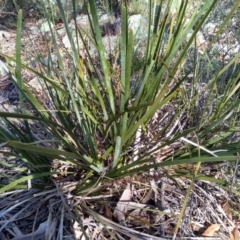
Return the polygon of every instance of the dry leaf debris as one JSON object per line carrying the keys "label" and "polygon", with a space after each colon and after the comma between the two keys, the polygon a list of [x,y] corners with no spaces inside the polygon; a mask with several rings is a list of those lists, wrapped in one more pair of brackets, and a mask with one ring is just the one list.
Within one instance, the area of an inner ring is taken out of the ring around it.
{"label": "dry leaf debris", "polygon": [[210,237],[215,236],[215,232],[217,232],[220,228],[221,225],[219,224],[213,224],[207,228],[202,235],[205,236]]}
{"label": "dry leaf debris", "polygon": [[230,235],[230,239],[233,240],[240,240],[240,233],[237,227],[236,227],[231,231]]}
{"label": "dry leaf debris", "polygon": [[[20,236],[27,237],[34,234],[37,234],[43,223],[47,222],[51,228],[47,228],[50,232],[44,234],[53,237],[50,239],[57,239],[56,232],[59,231],[61,224],[65,226],[61,236],[80,236],[84,235],[83,231],[87,231],[88,236],[94,237],[93,239],[106,239],[107,237],[118,236],[117,239],[129,239],[129,235],[123,237],[120,231],[125,232],[134,230],[138,232],[134,235],[136,239],[140,239],[141,234],[151,236],[158,238],[167,238],[171,236],[183,203],[190,180],[180,176],[173,176],[175,171],[160,171],[158,169],[149,174],[143,173],[117,180],[109,180],[101,185],[101,192],[93,194],[90,191],[89,196],[75,196],[71,194],[71,189],[74,189],[74,184],[65,186],[61,184],[61,191],[52,189],[42,192],[31,190],[30,192],[20,191],[15,191],[11,193],[1,195],[0,198],[1,203],[0,208],[0,239],[13,239]],[[195,185],[190,197],[178,236],[179,240],[185,237],[203,237],[202,235],[206,229],[214,224],[219,224],[221,228],[217,232],[217,237],[221,239],[234,239],[238,232],[237,225],[239,221],[238,216],[230,209],[240,200],[238,196],[228,191],[224,190],[217,185],[206,181],[195,180]],[[95,213],[105,217],[113,224],[112,227],[106,226],[93,216],[88,214],[83,214],[84,209],[90,207]],[[72,221],[73,217],[71,213],[74,205],[82,220],[76,219],[75,224]],[[118,224],[116,229],[114,223]],[[119,231],[119,225],[122,226]],[[124,226],[125,230],[121,230]]]}

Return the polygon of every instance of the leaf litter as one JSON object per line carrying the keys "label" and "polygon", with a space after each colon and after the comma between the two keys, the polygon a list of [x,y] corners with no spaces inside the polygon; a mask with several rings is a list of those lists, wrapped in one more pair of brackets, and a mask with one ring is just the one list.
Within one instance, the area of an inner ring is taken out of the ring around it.
{"label": "leaf litter", "polygon": [[[100,192],[92,193],[81,196],[75,196],[73,191],[77,182],[68,182],[62,177],[55,176],[57,189],[46,186],[45,191],[35,190],[17,190],[0,195],[0,239],[27,239],[34,236],[52,236],[47,239],[61,239],[60,235],[66,239],[73,239],[74,235],[81,239],[85,234],[92,239],[138,239],[169,239],[172,235],[189,185],[192,181],[183,176],[177,176],[177,172],[182,169],[180,165],[179,168],[164,171],[159,169],[153,170],[149,173],[142,173],[116,180],[109,180],[102,183]],[[234,203],[240,200],[238,195],[226,188],[225,190],[212,182],[196,179],[180,228],[177,239],[201,239],[206,234],[217,239],[236,239],[238,232],[237,224],[239,216],[231,210]],[[209,166],[210,177],[217,177],[231,167],[230,163],[222,165],[217,172],[216,166]],[[213,228],[211,233],[206,233],[209,228]],[[42,232],[46,223],[48,227]],[[73,215],[72,211],[78,214]]]}

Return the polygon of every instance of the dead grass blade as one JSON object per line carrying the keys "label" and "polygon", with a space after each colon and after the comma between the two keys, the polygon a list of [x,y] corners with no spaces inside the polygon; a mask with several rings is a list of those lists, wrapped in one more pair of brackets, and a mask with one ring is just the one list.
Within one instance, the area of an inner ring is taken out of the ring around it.
{"label": "dead grass blade", "polygon": [[1,219],[0,226],[1,239],[27,240],[38,239],[50,239],[54,240],[63,239],[74,239],[71,227],[75,218],[70,210],[73,207],[69,203],[69,198],[64,189],[59,188],[52,191],[41,192],[41,194],[36,194],[41,190],[30,190],[27,192],[23,191],[21,192],[17,191],[8,195],[8,201],[5,195],[6,194],[0,195],[0,200],[2,204],[0,207],[0,215]]}
{"label": "dead grass blade", "polygon": [[88,208],[85,208],[85,209],[90,215],[94,217],[100,222],[109,228],[114,230],[119,233],[132,238],[133,239],[143,239],[160,240],[166,240],[166,238],[157,237],[148,235],[149,234],[142,233],[135,230],[119,224],[108,219],[99,214]]}
{"label": "dead grass blade", "polygon": [[38,229],[33,233],[27,234],[13,238],[12,240],[25,240],[40,239],[44,238],[45,233],[46,231],[47,225],[47,221],[46,221],[42,223],[41,223]]}

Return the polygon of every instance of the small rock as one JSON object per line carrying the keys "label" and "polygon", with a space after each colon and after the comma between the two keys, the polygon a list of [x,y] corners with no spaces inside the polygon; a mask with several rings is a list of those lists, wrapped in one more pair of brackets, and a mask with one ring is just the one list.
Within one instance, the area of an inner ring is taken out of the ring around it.
{"label": "small rock", "polygon": [[110,16],[108,15],[110,14],[102,14],[104,15],[100,16],[99,21],[100,24],[107,23],[105,22],[110,22],[114,21],[114,18]]}
{"label": "small rock", "polygon": [[51,58],[48,56],[45,57],[40,60],[42,64],[45,64],[43,65],[48,66],[50,64],[51,65],[55,65],[56,66],[58,61],[57,56],[55,54],[51,54]]}
{"label": "small rock", "polygon": [[[77,26],[83,29],[88,32],[90,31],[90,25],[89,20],[87,15],[79,15],[81,16],[77,16],[76,20]],[[75,30],[75,21],[72,19],[69,24],[69,28],[73,30]]]}
{"label": "small rock", "polygon": [[9,32],[1,30],[0,33],[0,42],[7,41],[11,38],[11,34]]}
{"label": "small rock", "polygon": [[[118,46],[119,40],[119,36],[106,36],[102,38],[103,45],[105,50],[106,57],[109,58],[111,54],[113,54]],[[96,58],[98,57],[98,53],[96,49],[93,45],[94,44],[90,43],[90,53],[91,57]]]}
{"label": "small rock", "polygon": [[217,25],[211,22],[210,22],[206,24],[205,24],[203,28],[203,30],[204,34],[211,35],[215,35],[215,34],[217,30]]}
{"label": "small rock", "polygon": [[[82,49],[83,48],[83,44],[81,39],[79,35],[78,38],[76,37],[75,32],[72,32],[73,44],[74,42],[75,47],[77,47],[77,39],[78,41],[79,49]],[[70,40],[69,39],[67,34],[63,37],[62,42],[66,49],[67,48],[69,50],[71,50],[72,49]]]}
{"label": "small rock", "polygon": [[146,21],[142,16],[141,14],[136,14],[138,15],[134,15],[130,16],[128,21],[129,27],[130,28],[133,30],[133,34],[140,33],[137,35],[141,35],[145,30],[145,33],[147,33],[147,29],[148,25]]}
{"label": "small rock", "polygon": [[49,25],[48,21],[44,21],[41,23],[40,30],[43,34],[44,33],[50,32],[50,29],[54,29],[54,26],[52,22],[51,21]]}
{"label": "small rock", "polygon": [[0,77],[1,77],[5,76],[8,72],[8,68],[6,64],[7,63],[4,63],[1,59],[0,61]]}
{"label": "small rock", "polygon": [[43,80],[38,77],[34,77],[33,79],[28,82],[28,85],[37,91],[42,91],[45,85]]}

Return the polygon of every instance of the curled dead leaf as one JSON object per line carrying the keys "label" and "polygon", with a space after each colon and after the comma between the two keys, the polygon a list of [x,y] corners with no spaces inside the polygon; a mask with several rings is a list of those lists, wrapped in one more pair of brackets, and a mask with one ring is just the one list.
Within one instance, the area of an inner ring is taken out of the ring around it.
{"label": "curled dead leaf", "polygon": [[123,192],[121,197],[117,204],[117,205],[114,211],[114,215],[117,219],[120,222],[125,220],[125,214],[127,210],[127,206],[130,201],[132,197],[132,191],[129,183],[127,187]]}
{"label": "curled dead leaf", "polygon": [[228,202],[225,202],[222,206],[223,209],[227,217],[231,220],[232,220],[232,215],[230,206]]}
{"label": "curled dead leaf", "polygon": [[208,227],[202,235],[205,236],[211,237],[214,236],[215,232],[217,232],[220,228],[221,225],[219,224],[213,224],[209,227]]}
{"label": "curled dead leaf", "polygon": [[239,232],[237,227],[235,227],[230,234],[230,239],[233,240],[240,240],[240,232]]}
{"label": "curled dead leaf", "polygon": [[112,215],[113,215],[111,210],[107,204],[104,204],[106,217],[110,219],[112,219]]}

